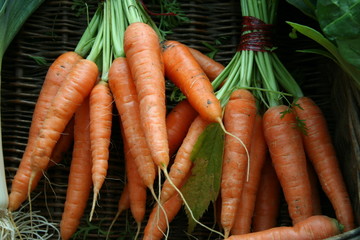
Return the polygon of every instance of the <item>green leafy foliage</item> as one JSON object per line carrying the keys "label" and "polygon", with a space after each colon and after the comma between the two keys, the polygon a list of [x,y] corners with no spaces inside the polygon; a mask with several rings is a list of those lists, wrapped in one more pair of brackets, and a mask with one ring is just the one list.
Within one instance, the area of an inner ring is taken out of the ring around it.
{"label": "green leafy foliage", "polygon": [[[199,138],[193,150],[191,158],[194,164],[191,175],[182,189],[183,194],[193,212],[195,219],[199,220],[208,208],[210,203],[215,201],[218,195],[220,188],[222,161],[224,138],[224,133],[219,124],[217,123],[213,123],[208,126]],[[188,232],[192,232],[196,224],[193,219],[189,216]],[[188,210],[186,214],[189,214]]]}
{"label": "green leafy foliage", "polygon": [[360,88],[360,68],[359,68],[352,64],[347,61],[343,55],[339,50],[335,44],[318,31],[308,26],[290,22],[286,22],[290,25],[298,32],[312,39],[318,43],[327,50],[330,54],[324,54],[324,51],[317,51],[311,50],[311,52],[320,54],[329,57],[335,61],[342,69],[346,73],[350,76],[350,78],[354,81],[358,88]]}
{"label": "green leafy foliage", "polygon": [[345,0],[341,1],[335,0],[318,0],[316,12],[320,26],[326,36],[331,40],[335,42],[342,56],[350,63],[360,69],[360,0]]}

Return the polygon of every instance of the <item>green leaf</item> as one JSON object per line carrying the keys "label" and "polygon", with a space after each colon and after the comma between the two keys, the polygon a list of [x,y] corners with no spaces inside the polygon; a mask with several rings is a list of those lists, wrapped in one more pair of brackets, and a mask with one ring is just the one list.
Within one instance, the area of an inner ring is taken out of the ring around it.
{"label": "green leaf", "polygon": [[332,55],[335,60],[336,58],[336,62],[342,69],[345,72],[350,76],[360,90],[360,69],[346,60],[335,45],[323,35],[319,32],[312,28],[299,24],[291,22],[286,22],[290,25],[297,31],[306,36],[312,39],[321,45]]}
{"label": "green leaf", "polygon": [[33,59],[38,65],[42,66],[46,66],[47,64],[47,62],[45,58],[40,56],[29,55],[29,57]]}
{"label": "green leaf", "polygon": [[337,62],[337,61],[334,57],[333,55],[332,55],[327,51],[320,49],[306,49],[302,50],[298,50],[297,52],[307,53],[311,53],[321,55],[325,57],[329,58],[335,62]]}
{"label": "green leaf", "polygon": [[325,35],[326,35],[331,39],[341,39],[358,38],[360,33],[360,0],[318,0],[316,12],[319,23]]}
{"label": "green leaf", "polygon": [[336,44],[340,53],[344,59],[355,66],[360,70],[360,0],[344,0],[340,1],[336,0],[318,0],[316,13],[319,24],[326,37],[328,38]]}
{"label": "green leaf", "polygon": [[[224,139],[224,133],[219,124],[217,123],[213,123],[208,126],[199,138],[192,152],[191,158],[194,164],[191,175],[186,183],[181,190],[193,213],[195,219],[199,220],[208,208],[211,202],[215,202],[219,192],[220,188]],[[192,232],[196,225],[195,221],[191,218],[187,208],[186,210],[189,222],[188,229],[189,233]]]}

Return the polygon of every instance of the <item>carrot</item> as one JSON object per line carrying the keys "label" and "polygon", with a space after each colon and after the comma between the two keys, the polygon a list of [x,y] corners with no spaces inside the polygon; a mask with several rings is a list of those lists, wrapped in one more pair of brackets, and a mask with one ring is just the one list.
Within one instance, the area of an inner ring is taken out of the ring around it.
{"label": "carrot", "polygon": [[[160,213],[157,205],[153,208],[151,212],[145,228],[144,233],[143,240],[159,240],[163,238],[168,225],[167,226],[167,222],[171,222],[175,217],[180,210],[183,202],[181,197],[177,193],[169,199],[163,203],[162,208],[164,211],[160,210]],[[164,212],[165,211],[166,216],[165,218]]]}
{"label": "carrot", "polygon": [[60,138],[56,144],[50,158],[50,163],[49,161],[48,167],[51,167],[61,162],[63,158],[65,153],[72,147],[74,135],[74,119],[73,117],[67,125],[64,131],[61,135]]}
{"label": "carrot", "polygon": [[129,190],[128,183],[126,183],[119,199],[118,204],[118,209],[115,216],[108,229],[106,239],[108,239],[112,228],[116,221],[122,213],[126,210],[130,208]]}
{"label": "carrot", "polygon": [[258,190],[257,192],[255,206],[252,221],[252,231],[256,232],[264,230],[275,227],[278,223],[277,219],[279,214],[280,207],[281,193],[281,187],[270,157],[267,157],[264,163]]}
{"label": "carrot", "polygon": [[105,81],[99,81],[96,85],[92,90],[90,94],[90,133],[91,141],[92,163],[93,198],[93,203],[92,210],[90,214],[90,221],[92,218],[93,213],[96,203],[97,197],[106,177],[108,168],[109,150],[111,133],[112,123],[112,106],[113,99],[108,83]]}
{"label": "carrot", "polygon": [[137,167],[129,149],[129,146],[126,140],[127,139],[123,139],[124,144],[125,160],[126,173],[127,177],[127,182],[129,194],[130,208],[132,215],[137,223],[138,229],[137,233],[134,238],[136,240],[141,228],[141,224],[145,216],[146,207],[147,191],[147,187],[142,180],[137,169]]}
{"label": "carrot", "polygon": [[159,38],[155,30],[145,23],[137,22],[133,22],[127,28],[124,37],[124,49],[131,73],[135,82],[140,108],[140,119],[147,143],[150,149],[153,160],[157,165],[164,169],[168,166],[169,160],[169,154],[166,127],[165,84],[163,60],[160,45]]}
{"label": "carrot", "polygon": [[325,193],[329,199],[335,211],[336,216],[340,223],[345,226],[345,232],[354,228],[354,215],[351,203],[341,171],[333,144],[327,128],[327,122],[319,107],[309,97],[301,97],[296,103],[301,107],[295,107],[296,114],[300,119],[305,121],[307,133],[306,135],[302,135],[306,152],[315,169],[322,187]]}
{"label": "carrot", "polygon": [[193,48],[189,47],[189,50],[198,63],[201,67],[206,75],[209,79],[211,81],[212,81],[222,72],[225,67],[220,63],[211,58],[199,51]]}
{"label": "carrot", "polygon": [[226,129],[232,134],[238,138],[241,139],[242,143],[237,139],[230,135],[225,136],[223,161],[221,179],[221,195],[222,199],[221,216],[221,224],[224,230],[224,234],[225,238],[228,237],[235,221],[236,212],[239,205],[241,193],[246,179],[248,162],[249,158],[248,149],[250,149],[253,130],[255,123],[256,114],[257,110],[255,98],[249,91],[242,89],[238,89],[232,93],[224,111],[224,124]]}
{"label": "carrot", "polygon": [[76,230],[84,213],[90,193],[92,184],[91,173],[92,164],[91,155],[90,130],[89,127],[90,120],[89,105],[89,99],[87,98],[75,113],[74,138],[74,146],[71,164],[65,203],[60,224],[61,237],[64,240],[70,239]]}
{"label": "carrot", "polygon": [[[49,68],[45,77],[37,102],[35,106],[29,131],[28,140],[24,153],[17,172],[12,182],[11,192],[9,196],[9,204],[8,209],[11,211],[18,209],[22,203],[26,200],[31,172],[30,163],[30,157],[35,145],[35,140],[38,135],[46,114],[51,104],[52,100],[66,76],[77,62],[81,59],[81,56],[71,51],[62,54],[56,58]],[[40,179],[41,175],[39,174],[33,182],[31,189],[31,191],[36,187],[37,183]]]}
{"label": "carrot", "polygon": [[240,202],[237,209],[236,217],[231,233],[235,235],[249,233],[251,230],[252,217],[253,217],[256,199],[257,194],[261,177],[262,170],[267,154],[267,148],[264,137],[263,133],[262,122],[262,118],[260,115],[256,115],[254,129],[252,134],[250,152],[250,161],[249,176],[248,181],[244,181],[243,189],[241,195]]}
{"label": "carrot", "polygon": [[186,135],[187,132],[191,124],[198,114],[186,99],[180,102],[167,114],[166,121],[167,132],[169,148],[169,155],[171,156],[174,154],[181,144]]}
{"label": "carrot", "polygon": [[29,184],[29,190],[32,186],[32,181],[38,173],[44,170],[47,166],[53,149],[61,134],[77,109],[89,94],[95,83],[99,72],[96,64],[92,61],[86,59],[82,59],[75,64],[75,65],[69,73],[55,96],[43,122],[43,124],[35,143],[34,149],[31,155],[31,171],[32,171]]}
{"label": "carrot", "polygon": [[320,215],[316,215],[308,218],[299,222],[293,227],[277,227],[270,229],[258,232],[245,234],[241,235],[233,235],[226,239],[229,240],[253,240],[276,239],[280,239],[303,240],[319,240],[323,239],[340,234],[342,231],[342,226],[334,219],[326,216]]}
{"label": "carrot", "polygon": [[321,185],[320,187],[319,181],[314,168],[313,167],[311,162],[307,161],[307,168],[310,182],[311,186],[311,192],[313,207],[313,214],[316,215],[320,215],[322,214],[321,201],[320,191]]}
{"label": "carrot", "polygon": [[306,158],[300,132],[297,126],[296,118],[294,113],[290,111],[288,107],[284,105],[278,105],[269,108],[265,113],[263,117],[264,130],[264,134],[269,150],[273,164],[283,190],[286,201],[288,205],[289,214],[294,224],[309,217],[313,214],[311,194],[311,188],[307,171]]}
{"label": "carrot", "polygon": [[[152,210],[149,216],[146,227],[145,226],[143,240],[159,240],[163,238],[168,227],[168,223],[172,221],[180,210],[182,206],[183,201],[181,196],[177,193],[170,197],[167,201],[162,204],[161,210],[159,213],[159,205],[156,205]],[[185,177],[179,184],[179,189],[184,185],[191,174],[190,171]]]}
{"label": "carrot", "polygon": [[175,186],[178,188],[183,180],[185,179],[186,175],[190,172],[192,164],[190,157],[194,146],[198,138],[208,125],[210,123],[199,116],[197,116],[191,125],[177,153],[173,163],[170,168],[169,175],[169,179],[166,179],[162,186],[160,198],[160,203],[165,203],[169,198],[175,194],[176,190],[174,187]]}
{"label": "carrot", "polygon": [[149,147],[145,139],[145,135],[140,122],[141,117],[140,116],[139,104],[135,87],[126,58],[119,57],[114,60],[109,71],[109,85],[115,101],[116,107],[120,116],[124,137],[128,143],[129,149],[137,167],[140,176],[147,187],[152,190],[155,178],[155,166],[150,151]]}
{"label": "carrot", "polygon": [[195,110],[206,120],[210,122],[221,122],[222,110],[219,99],[215,96],[213,88],[208,78],[189,50],[187,46],[176,41],[165,41],[163,49],[165,72],[166,77],[174,83],[181,90]]}

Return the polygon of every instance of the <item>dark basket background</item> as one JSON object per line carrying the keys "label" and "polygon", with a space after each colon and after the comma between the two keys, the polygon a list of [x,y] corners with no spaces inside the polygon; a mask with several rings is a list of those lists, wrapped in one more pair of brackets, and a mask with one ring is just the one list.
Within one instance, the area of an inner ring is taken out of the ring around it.
{"label": "dark basket background", "polygon": [[[8,49],[3,60],[1,97],[3,145],[8,185],[9,189],[26,145],[27,136],[35,103],[48,67],[58,55],[65,51],[73,51],[87,24],[86,14],[77,15],[77,9],[72,9],[73,1],[47,0],[40,7],[26,22]],[[293,41],[287,36],[291,29],[283,22],[287,20],[307,24],[316,28],[316,23],[311,21],[296,9],[284,1],[280,1],[278,23],[275,29],[275,42],[278,47],[277,52],[284,64],[299,82],[305,94],[311,97],[319,104],[327,118],[330,131],[334,138],[344,176],[349,190],[358,221],[360,216],[359,201],[360,190],[359,185],[360,172],[359,145],[360,134],[359,129],[359,93],[333,63],[323,57],[295,52],[298,49],[319,47],[311,41],[301,36]],[[198,0],[188,1],[179,0],[182,9],[190,20],[175,29],[167,38],[180,41],[205,53],[210,51],[202,42],[216,46],[220,50],[214,58],[225,65],[232,59],[238,43],[241,19],[239,1],[230,0],[221,2],[213,0],[205,1]],[[114,114],[114,129],[112,139],[108,176],[101,191],[93,221],[89,224],[86,220],[91,202],[91,198],[80,227],[83,230],[88,229],[87,235],[80,235],[78,239],[105,239],[105,234],[117,210],[117,203],[124,185],[124,165],[121,139],[116,114]],[[65,199],[71,152],[70,150],[65,156],[61,165],[53,167],[46,172],[47,179],[43,178],[35,191],[38,195],[33,204],[34,210],[40,210],[41,214],[56,223],[60,221]],[[186,235],[186,217],[183,211],[170,224],[170,239],[209,239],[209,232],[198,226],[192,234],[193,238]],[[130,239],[137,227],[129,211],[120,216],[113,228],[109,239]],[[337,236],[331,239],[356,239],[360,232],[358,228],[350,232]],[[201,220],[206,225],[213,226],[212,206]],[[289,224],[285,203],[279,218],[279,225]],[[324,196],[323,203],[324,213],[333,217],[333,210]],[[37,64],[33,57],[43,57],[46,61],[46,65]],[[89,3],[90,17],[96,6]],[[157,6],[148,4],[150,9],[157,12]],[[148,211],[150,211],[153,201],[149,198]],[[217,239],[213,234],[210,239]]]}

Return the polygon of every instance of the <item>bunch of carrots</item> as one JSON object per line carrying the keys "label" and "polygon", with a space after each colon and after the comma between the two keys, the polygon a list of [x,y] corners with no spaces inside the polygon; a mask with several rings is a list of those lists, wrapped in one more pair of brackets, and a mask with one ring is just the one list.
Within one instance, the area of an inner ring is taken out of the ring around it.
{"label": "bunch of carrots", "polygon": [[[53,63],[48,71],[34,111],[27,146],[17,173],[13,181],[9,201],[9,211],[16,211],[27,198],[31,204],[30,194],[48,167],[60,161],[59,154],[69,147],[73,138],[73,150],[65,206],[60,225],[61,239],[70,239],[79,225],[92,190],[93,194],[92,209],[89,218],[91,222],[100,190],[107,175],[112,124],[120,124],[123,143],[127,181],[119,201],[117,216],[129,208],[138,226],[137,239],[145,216],[148,189],[155,202],[144,230],[143,239],[161,239],[168,236],[169,223],[184,205],[193,221],[226,239],[268,239],[275,236],[291,239],[321,239],[355,228],[353,212],[323,115],[314,102],[303,95],[300,88],[272,50],[270,32],[275,18],[276,2],[241,0],[243,20],[241,43],[231,62],[225,67],[200,52],[177,41],[167,40],[149,16],[141,3],[135,0],[106,0],[101,3],[74,51],[62,54]],[[181,189],[189,183],[192,177],[193,151],[200,137],[214,124],[219,126],[224,135],[219,183],[220,189],[215,194],[219,203],[219,231],[202,224],[194,214]],[[334,207],[337,220],[324,216],[319,212],[312,177],[318,178],[324,191]],[[169,79],[186,97],[167,113],[165,84]],[[275,227],[281,191],[284,193],[293,226],[285,227]],[[120,123],[113,123],[114,110],[120,115]],[[162,185],[157,194],[154,186],[156,178]],[[270,194],[274,194],[276,198],[270,200]],[[272,215],[264,214],[273,209]]]}

